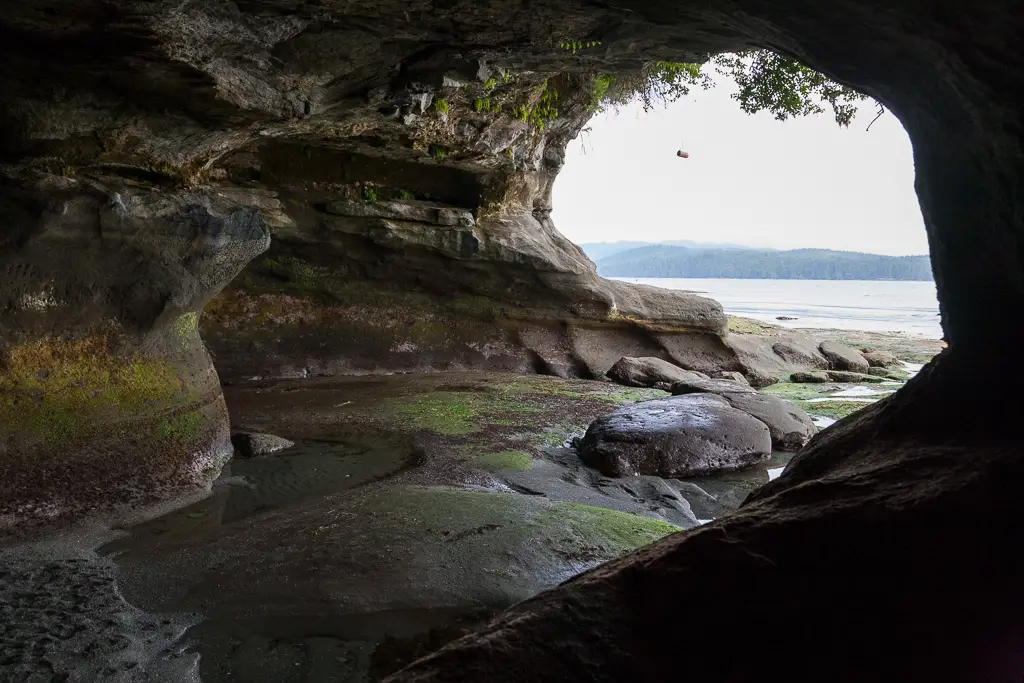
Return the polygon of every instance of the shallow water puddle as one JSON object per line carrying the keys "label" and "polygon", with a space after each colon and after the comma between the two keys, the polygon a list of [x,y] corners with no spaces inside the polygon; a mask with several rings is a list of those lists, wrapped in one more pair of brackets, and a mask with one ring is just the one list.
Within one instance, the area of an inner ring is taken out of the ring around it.
{"label": "shallow water puddle", "polygon": [[843,397],[836,395],[831,395],[833,396],[815,398],[806,400],[806,403],[839,402],[873,403],[877,401],[877,398],[850,397]]}
{"label": "shallow water puddle", "polygon": [[[777,477],[795,453],[774,451],[769,460],[754,467],[741,470],[680,479],[668,480],[689,503],[699,522],[712,520],[737,509],[750,493]],[[697,492],[701,495],[693,495]]]}
{"label": "shallow water puddle", "polygon": [[854,386],[828,395],[831,397],[856,397],[881,396],[890,394],[895,392],[888,390],[878,390],[863,386]]}
{"label": "shallow water puddle", "polygon": [[413,464],[415,457],[408,446],[386,441],[359,443],[347,441],[310,441],[270,454],[246,459],[236,458],[230,461],[216,481],[209,497],[165,515],[129,528],[131,537],[115,541],[100,550],[110,552],[138,544],[148,538],[185,537],[205,530],[310,499],[357,487],[395,473]]}
{"label": "shallow water puddle", "polygon": [[923,369],[924,364],[912,363],[904,361],[900,361],[904,370],[908,373],[909,377],[913,377]]}
{"label": "shallow water puddle", "polygon": [[836,419],[830,417],[818,415],[811,415],[812,422],[819,430],[824,429],[836,423]]}

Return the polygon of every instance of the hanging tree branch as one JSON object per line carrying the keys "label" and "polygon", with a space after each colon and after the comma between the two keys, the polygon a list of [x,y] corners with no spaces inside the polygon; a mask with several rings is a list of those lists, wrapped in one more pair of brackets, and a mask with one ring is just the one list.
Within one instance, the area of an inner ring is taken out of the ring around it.
{"label": "hanging tree branch", "polygon": [[869,132],[871,127],[885,112],[884,104],[878,103],[878,112],[876,116],[866,128],[866,132]]}

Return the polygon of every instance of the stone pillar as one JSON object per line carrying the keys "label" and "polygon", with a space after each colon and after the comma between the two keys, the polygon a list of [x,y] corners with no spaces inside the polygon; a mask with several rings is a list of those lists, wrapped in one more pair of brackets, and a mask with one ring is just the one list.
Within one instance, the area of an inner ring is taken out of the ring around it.
{"label": "stone pillar", "polygon": [[34,187],[6,188],[0,198],[10,223],[0,255],[0,406],[0,535],[40,522],[66,519],[145,504],[207,486],[231,453],[226,410],[218,378],[198,332],[201,307],[269,244],[269,232],[259,212],[209,195],[123,188],[111,189],[51,176]]}

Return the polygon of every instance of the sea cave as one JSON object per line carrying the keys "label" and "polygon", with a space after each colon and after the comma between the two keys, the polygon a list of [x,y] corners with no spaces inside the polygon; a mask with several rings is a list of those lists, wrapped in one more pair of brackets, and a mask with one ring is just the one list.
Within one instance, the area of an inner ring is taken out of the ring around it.
{"label": "sea cave", "polygon": [[[1024,290],[1024,129],[1014,97],[1023,89],[1022,16],[1015,2],[767,2],[370,2],[331,0],[35,0],[0,15],[0,206],[7,221],[0,242],[0,681],[454,681],[793,680],[1010,681],[1024,675],[1016,532],[1024,510],[1011,486],[1024,471],[1013,391],[985,400],[995,376],[1011,377]],[[943,340],[923,348],[871,348],[863,339],[823,338],[734,318],[710,298],[607,279],[552,221],[552,190],[569,146],[607,98],[645,96],[651,73],[694,77],[700,64],[734,54],[771,54],[822,76],[817,90],[870,96],[903,124],[913,144],[915,179],[941,313]],[[815,413],[827,384],[857,385],[881,400]]]}

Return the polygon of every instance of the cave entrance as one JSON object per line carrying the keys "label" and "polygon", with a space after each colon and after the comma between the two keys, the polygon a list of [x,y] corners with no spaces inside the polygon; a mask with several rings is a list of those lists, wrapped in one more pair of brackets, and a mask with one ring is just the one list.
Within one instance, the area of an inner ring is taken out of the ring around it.
{"label": "cave entrance", "polygon": [[[822,99],[820,112],[789,110],[782,121],[777,110],[743,111],[743,87],[725,74],[713,72],[709,81],[672,101],[644,100],[642,95],[605,104],[569,146],[552,193],[552,218],[561,233],[582,247],[605,278],[704,295],[721,303],[729,319],[729,341],[744,362],[748,376],[761,376],[826,425],[888,395],[943,348],[939,311],[923,219],[914,186],[914,161],[910,138],[897,118],[869,100],[860,101],[848,120],[840,122]],[[866,354],[881,352],[892,371],[881,379],[848,375],[826,359],[816,359],[828,379],[850,382],[818,395],[803,385],[810,367],[794,367],[795,355],[777,345],[816,351],[827,341],[839,341]]]}
{"label": "cave entrance", "polygon": [[[787,327],[824,327],[876,332],[898,332],[938,340],[942,336],[922,214],[914,188],[914,163],[910,139],[897,118],[864,101],[847,127],[837,126],[831,111],[780,121],[770,112],[745,113],[736,99],[737,85],[719,73],[710,89],[694,88],[683,98],[647,109],[639,99],[598,113],[566,149],[565,162],[553,187],[553,219],[561,233],[581,246],[604,276],[669,288],[702,291],[722,302],[728,313]],[[682,137],[690,157],[682,160],[676,154]]]}

